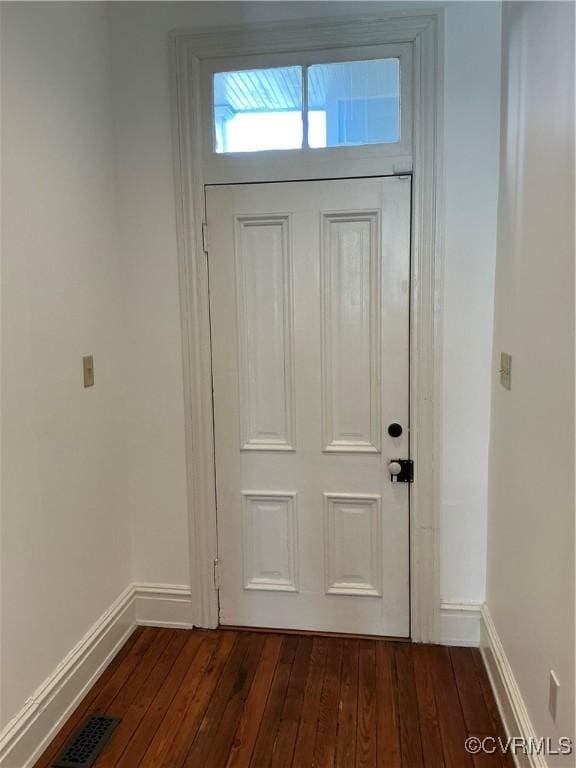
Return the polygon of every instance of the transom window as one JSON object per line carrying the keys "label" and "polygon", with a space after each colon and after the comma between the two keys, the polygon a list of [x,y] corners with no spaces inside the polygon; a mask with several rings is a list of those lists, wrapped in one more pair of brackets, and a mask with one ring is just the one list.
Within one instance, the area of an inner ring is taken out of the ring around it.
{"label": "transom window", "polygon": [[213,125],[214,149],[218,154],[297,149],[316,149],[399,143],[401,139],[400,59],[395,57],[267,68],[257,68],[213,73]]}

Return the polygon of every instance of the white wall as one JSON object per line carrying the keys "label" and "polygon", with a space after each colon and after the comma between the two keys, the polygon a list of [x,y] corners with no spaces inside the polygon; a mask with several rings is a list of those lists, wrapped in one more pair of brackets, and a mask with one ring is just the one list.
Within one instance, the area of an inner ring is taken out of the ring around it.
{"label": "white wall", "polygon": [[[140,580],[182,583],[189,582],[185,485],[183,406],[174,211],[167,36],[170,29],[340,14],[375,13],[399,6],[386,3],[278,3],[201,3],[113,3],[110,7],[119,171],[119,198],[126,269],[125,280],[130,287],[130,334],[136,362],[132,375],[131,430],[134,449],[127,506],[131,511],[135,536],[135,574]],[[442,462],[442,596],[451,601],[480,601],[484,598],[490,352],[492,333],[498,151],[500,10],[497,4],[447,2],[446,7],[445,186],[445,344],[442,365],[444,381],[441,406]]]}
{"label": "white wall", "polygon": [[[105,6],[91,3],[3,3],[2,8],[2,390],[2,680],[0,705],[2,724],[9,720],[131,580],[128,518],[119,502],[123,448],[121,351],[126,347],[116,231],[108,35]],[[81,356],[94,353],[96,387],[83,390]]]}
{"label": "white wall", "polygon": [[[574,303],[574,6],[570,3],[505,3],[503,35],[502,138],[491,429],[487,604],[538,735],[574,737]],[[561,683],[557,725],[553,724],[548,711],[549,669],[554,669]],[[497,380],[501,350],[513,354],[511,392],[502,388]]]}
{"label": "white wall", "polygon": [[499,143],[500,37],[500,8],[494,3],[449,3],[446,14],[444,145],[445,200],[444,215],[445,253],[444,273],[443,374],[441,425],[441,595],[443,600],[456,602],[483,601],[485,592],[486,523],[491,364]]}

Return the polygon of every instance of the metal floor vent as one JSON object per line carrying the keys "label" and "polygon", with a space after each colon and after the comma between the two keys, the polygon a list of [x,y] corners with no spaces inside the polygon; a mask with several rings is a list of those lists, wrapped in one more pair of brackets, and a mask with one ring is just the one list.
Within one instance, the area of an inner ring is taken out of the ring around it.
{"label": "metal floor vent", "polygon": [[90,768],[99,756],[120,721],[119,718],[104,716],[91,716],[74,734],[56,761],[52,764],[53,768]]}

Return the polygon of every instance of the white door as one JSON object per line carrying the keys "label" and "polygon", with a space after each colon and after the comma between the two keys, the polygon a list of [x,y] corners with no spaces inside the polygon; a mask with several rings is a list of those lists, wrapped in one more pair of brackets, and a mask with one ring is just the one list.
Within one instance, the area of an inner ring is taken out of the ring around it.
{"label": "white door", "polygon": [[[206,188],[213,362],[220,609],[220,624],[409,637],[409,485],[390,482],[389,461],[409,456],[409,286],[410,180],[384,176],[378,178],[214,186]],[[390,423],[402,425],[401,437],[389,436]]]}

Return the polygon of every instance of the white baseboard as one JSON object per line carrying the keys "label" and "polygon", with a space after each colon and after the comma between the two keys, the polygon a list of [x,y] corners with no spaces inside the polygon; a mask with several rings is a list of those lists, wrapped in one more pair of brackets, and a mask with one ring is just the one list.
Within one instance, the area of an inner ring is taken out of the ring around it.
{"label": "white baseboard", "polygon": [[[512,737],[516,736],[526,740],[536,742],[536,734],[530,718],[519,687],[489,612],[488,607],[484,605],[481,612],[481,651],[495,697],[503,722],[507,736]],[[547,768],[547,762],[543,755],[535,754],[531,755],[515,754],[515,761],[518,768]]]}
{"label": "white baseboard", "polygon": [[132,586],[129,586],[95,623],[75,647],[71,650],[54,671],[31,696],[20,711],[6,726],[0,734],[0,765],[4,768],[30,768],[83,697],[135,628]]}
{"label": "white baseboard", "polygon": [[30,768],[134,630],[137,625],[188,628],[192,628],[191,589],[180,585],[148,584],[131,584],[113,603],[26,702],[24,706],[0,733],[0,767],[5,768]]}
{"label": "white baseboard", "polygon": [[440,613],[440,643],[444,645],[479,647],[480,641],[481,603],[464,603],[442,602]]}
{"label": "white baseboard", "polygon": [[180,585],[173,585],[142,583],[133,585],[136,624],[144,626],[154,626],[190,629],[193,625],[192,620],[191,587]]}

